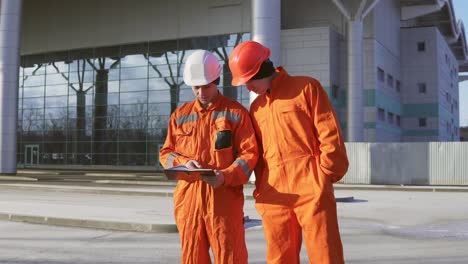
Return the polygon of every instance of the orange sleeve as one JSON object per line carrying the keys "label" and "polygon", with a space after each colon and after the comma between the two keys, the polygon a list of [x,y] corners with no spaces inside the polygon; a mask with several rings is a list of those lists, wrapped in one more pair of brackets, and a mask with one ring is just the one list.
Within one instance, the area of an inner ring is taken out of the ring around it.
{"label": "orange sleeve", "polygon": [[176,121],[175,113],[173,113],[170,118],[168,128],[166,140],[163,146],[160,150],[159,156],[160,162],[164,168],[167,168],[186,163],[190,159],[176,152],[175,151],[175,136],[174,131],[176,130],[176,126],[175,119]]}
{"label": "orange sleeve", "polygon": [[318,141],[318,145],[320,157],[320,167],[325,174],[331,177],[332,182],[337,182],[344,176],[348,169],[349,164],[341,130],[335,113],[328,97],[321,84],[317,81],[313,80],[310,87],[314,96],[312,96],[312,113]]}
{"label": "orange sleeve", "polygon": [[239,124],[234,132],[233,141],[233,145],[236,155],[234,162],[228,167],[222,170],[225,178],[225,185],[230,186],[235,186],[247,183],[252,171],[256,164],[258,159],[258,148],[254,130],[253,129],[250,117],[246,109],[242,109],[241,118]]}

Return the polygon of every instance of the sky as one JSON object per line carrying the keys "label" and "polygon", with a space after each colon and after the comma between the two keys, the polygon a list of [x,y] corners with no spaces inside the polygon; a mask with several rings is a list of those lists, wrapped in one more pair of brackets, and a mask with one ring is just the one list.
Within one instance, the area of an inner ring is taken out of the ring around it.
{"label": "sky", "polygon": [[[468,126],[468,80],[463,82],[459,83],[459,98],[460,126]],[[462,20],[464,25],[465,30],[465,34],[468,38],[468,0],[453,0],[453,4],[455,12],[455,16],[457,20]],[[468,75],[468,73],[462,73],[462,75]]]}

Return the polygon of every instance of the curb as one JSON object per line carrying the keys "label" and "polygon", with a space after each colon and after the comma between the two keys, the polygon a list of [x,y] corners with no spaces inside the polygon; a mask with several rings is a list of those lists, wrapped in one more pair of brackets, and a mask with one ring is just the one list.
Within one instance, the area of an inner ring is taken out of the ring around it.
{"label": "curb", "polygon": [[110,189],[94,188],[80,188],[72,187],[74,188],[69,188],[50,186],[29,186],[7,185],[0,185],[0,189],[9,189],[34,190],[41,190],[57,192],[71,192],[76,193],[99,194],[124,195],[137,195],[146,196],[169,197],[173,197],[173,192],[157,191],[144,191],[124,190],[120,189],[120,190],[115,189],[108,188]]}
{"label": "curb", "polygon": [[394,185],[396,186],[388,185],[336,185],[335,183],[334,188],[336,190],[358,190],[381,191],[402,191],[425,192],[468,192],[468,187],[446,186],[430,186],[432,185],[424,186],[412,186]]}
{"label": "curb", "polygon": [[122,222],[99,220],[93,220],[77,219],[54,217],[38,216],[4,213],[0,213],[0,220],[4,220],[16,222],[23,222],[27,223],[49,225],[71,227],[89,228],[110,230],[135,232],[158,233],[176,233],[178,232],[176,224],[152,224],[134,223]]}

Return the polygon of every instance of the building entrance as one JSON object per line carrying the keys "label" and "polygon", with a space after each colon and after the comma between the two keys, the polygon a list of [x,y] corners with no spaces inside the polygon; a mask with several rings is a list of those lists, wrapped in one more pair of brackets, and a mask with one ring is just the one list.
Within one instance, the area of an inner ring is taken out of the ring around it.
{"label": "building entrance", "polygon": [[25,164],[26,166],[30,166],[39,164],[39,145],[33,144],[27,144],[29,145],[25,145]]}

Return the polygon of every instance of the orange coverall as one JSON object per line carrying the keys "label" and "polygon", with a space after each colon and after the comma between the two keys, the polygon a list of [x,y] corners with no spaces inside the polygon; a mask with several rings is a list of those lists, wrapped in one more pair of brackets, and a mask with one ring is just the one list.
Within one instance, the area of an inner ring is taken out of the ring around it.
{"label": "orange coverall", "polygon": [[193,263],[198,264],[211,263],[209,252],[210,245],[213,252],[215,263],[247,263],[247,252],[245,242],[243,219],[243,207],[244,203],[243,186],[247,181],[258,159],[258,148],[249,113],[242,105],[218,93],[214,102],[207,109],[203,109],[198,100],[182,105],[170,117],[167,137],[164,145],[160,152],[160,162],[166,168],[185,163],[191,159],[199,161],[203,168],[217,169],[223,172],[225,179],[224,185],[215,189],[199,179],[191,182],[182,180],[178,181],[174,194],[174,213],[181,240],[181,263]]}
{"label": "orange coverall", "polygon": [[348,161],[341,131],[327,95],[318,81],[310,77],[290,76],[281,66],[275,70],[278,74],[272,82],[272,86],[269,93],[258,96],[251,106],[252,121],[257,134],[260,152],[263,156],[259,160],[255,170],[256,180],[256,189],[254,193],[257,211],[262,217],[264,231],[267,243],[267,263],[298,263],[303,234],[310,263],[324,264],[329,263],[344,263],[343,251],[338,226],[336,206],[332,183],[342,179],[348,168]]}

